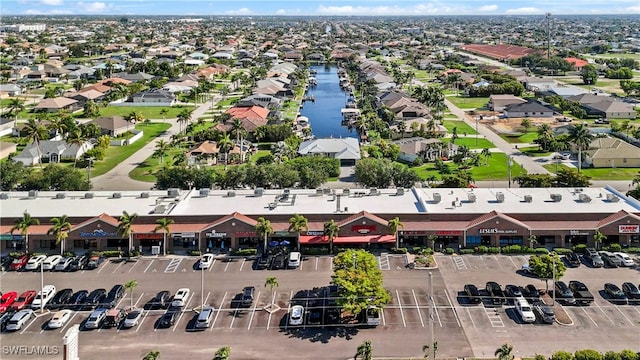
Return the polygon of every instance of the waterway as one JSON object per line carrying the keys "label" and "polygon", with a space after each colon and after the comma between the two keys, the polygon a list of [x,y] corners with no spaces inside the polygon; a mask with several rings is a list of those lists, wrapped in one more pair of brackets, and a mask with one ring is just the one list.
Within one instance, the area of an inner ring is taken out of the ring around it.
{"label": "waterway", "polygon": [[310,75],[317,79],[317,86],[308,88],[306,96],[315,98],[315,102],[310,101],[306,101],[301,111],[301,115],[307,117],[311,126],[313,135],[317,138],[342,138],[351,137],[358,138],[357,132],[353,129],[341,125],[342,118],[341,109],[345,107],[349,94],[341,89],[336,66],[321,66],[311,66],[309,70],[316,70],[317,73]]}

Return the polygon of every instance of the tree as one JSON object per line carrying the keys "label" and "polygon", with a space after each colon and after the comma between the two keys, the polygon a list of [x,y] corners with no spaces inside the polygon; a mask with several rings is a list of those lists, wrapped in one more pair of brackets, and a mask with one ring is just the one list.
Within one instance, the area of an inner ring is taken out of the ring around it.
{"label": "tree", "polygon": [[83,108],[84,116],[90,118],[97,117],[99,114],[99,106],[92,100],[90,100],[85,103]]}
{"label": "tree", "polygon": [[161,109],[159,113],[163,118],[163,122],[166,122],[166,115],[168,114],[168,110],[166,108],[162,108],[164,109]]}
{"label": "tree", "polygon": [[577,147],[578,151],[578,172],[581,172],[582,158],[582,151],[588,148],[593,139],[593,135],[585,124],[578,124],[569,128],[569,141]]}
{"label": "tree", "polygon": [[577,350],[574,354],[574,360],[603,360],[603,354],[595,350],[591,349],[586,349],[582,350]]}
{"label": "tree", "polygon": [[167,238],[167,235],[170,231],[170,225],[174,224],[176,222],[172,219],[162,218],[156,220],[157,225],[154,229],[154,233],[158,231],[162,231],[163,233],[163,255],[166,255],[167,241],[166,236]]}
{"label": "tree", "polygon": [[540,278],[545,280],[546,286],[546,291],[548,291],[548,280],[553,279],[554,269],[555,265],[555,279],[556,281],[562,278],[566,270],[564,263],[557,254],[553,253],[554,254],[547,254],[536,256],[531,256],[529,260],[529,265],[533,272]]}
{"label": "tree", "polygon": [[31,170],[23,165],[21,162],[17,162],[11,159],[7,159],[9,160],[0,162],[0,190],[7,191],[15,190],[26,177],[27,177]]}
{"label": "tree", "polygon": [[362,344],[358,346],[357,351],[354,357],[354,360],[357,360],[359,356],[362,360],[371,360],[372,358],[372,345],[370,340],[365,340]]}
{"label": "tree", "polygon": [[333,252],[333,242],[334,238],[338,236],[340,229],[333,219],[329,221],[324,223],[324,236],[327,236],[329,240],[330,250],[331,255]]}
{"label": "tree", "polygon": [[483,148],[480,154],[484,157],[485,162],[485,166],[488,166],[488,161],[492,154],[491,150],[488,148]]}
{"label": "tree", "polygon": [[558,171],[554,180],[554,186],[559,187],[589,187],[591,184],[590,177],[578,172],[577,170],[570,168],[563,168]]}
{"label": "tree", "polygon": [[23,130],[27,137],[35,144],[37,148],[38,162],[42,168],[42,156],[40,146],[40,140],[47,139],[48,134],[47,130],[44,126],[34,119],[30,118],[27,122]]}
{"label": "tree", "polygon": [[156,350],[151,350],[144,356],[142,360],[156,360],[159,358],[160,352]]}
{"label": "tree", "polygon": [[25,110],[25,106],[24,101],[16,97],[11,99],[10,98],[8,105],[9,113],[7,114],[15,116],[14,117],[14,126],[17,126],[17,121],[18,115],[21,111]]}
{"label": "tree", "polygon": [[218,148],[218,151],[225,154],[225,162],[224,169],[226,170],[228,163],[229,152],[234,148],[234,144],[227,133],[223,133],[217,144]]}
{"label": "tree", "polygon": [[119,224],[117,228],[117,234],[122,238],[128,238],[128,252],[130,257],[132,249],[132,225],[135,220],[139,215],[136,213],[129,214],[127,211],[123,211],[119,219]]}
{"label": "tree", "polygon": [[36,218],[32,218],[30,214],[25,211],[22,218],[16,220],[14,226],[9,230],[12,235],[15,231],[19,231],[21,236],[24,237],[27,251],[28,252],[29,241],[28,236],[28,229],[33,225],[39,225],[40,221]]}
{"label": "tree", "polygon": [[527,133],[529,128],[531,127],[531,120],[527,118],[523,118],[520,125],[524,128],[525,133]]}
{"label": "tree", "polygon": [[594,235],[594,245],[597,251],[598,250],[601,248],[602,243],[606,240],[607,240],[607,236],[600,232],[601,231],[596,231]]}
{"label": "tree", "polygon": [[265,219],[264,217],[259,217],[255,226],[256,232],[258,235],[262,236],[264,240],[263,247],[263,252],[267,252],[267,245],[268,237],[272,234],[274,233],[273,228],[269,220]]}
{"label": "tree", "polygon": [[300,235],[303,229],[304,230],[308,231],[308,219],[302,215],[295,213],[289,220],[289,226],[288,231],[297,233],[297,247],[300,251]]}
{"label": "tree", "polygon": [[49,119],[49,123],[46,127],[47,130],[55,133],[55,135],[59,135],[64,134],[64,133],[67,129],[67,125],[64,120],[63,118],[57,116]]}
{"label": "tree", "polygon": [[230,356],[231,349],[229,346],[225,346],[218,349],[215,354],[213,360],[228,360]]}
{"label": "tree", "polygon": [[529,241],[529,247],[535,249],[535,246],[538,244],[537,237],[536,235],[530,235],[528,239]]}
{"label": "tree", "polygon": [[500,348],[496,349],[494,355],[498,357],[498,360],[512,360],[514,359],[514,355],[512,354],[513,348],[513,346],[505,343]]}
{"label": "tree", "polygon": [[167,153],[169,149],[169,143],[168,143],[163,139],[161,139],[156,142],[156,146],[153,155],[159,158],[159,163],[163,163],[164,161],[164,157]]}
{"label": "tree", "polygon": [[565,351],[557,351],[553,353],[551,357],[551,360],[573,360],[573,354],[569,352]]}
{"label": "tree", "polygon": [[[85,137],[79,129],[76,130],[68,133],[65,139],[65,142],[70,145],[74,145],[78,146],[78,148],[82,147],[88,139]],[[76,167],[77,163],[77,158],[74,157],[74,168]]]}
{"label": "tree", "polygon": [[177,119],[177,120],[180,125],[180,130],[182,133],[183,129],[183,124],[189,123],[192,117],[192,110],[188,109],[184,109],[178,114]]}
{"label": "tree", "polygon": [[136,280],[130,280],[126,282],[125,281],[124,286],[125,290],[127,290],[130,292],[131,304],[130,308],[132,309],[134,308],[133,297],[133,292],[136,287],[137,287],[138,283],[138,281]]}
{"label": "tree", "polygon": [[398,231],[400,228],[404,229],[404,225],[397,216],[394,218],[388,221],[387,227],[389,228],[389,232],[394,236],[396,244],[396,248],[399,248],[399,242]]}
{"label": "tree", "polygon": [[429,358],[429,355],[432,351],[433,355],[433,360],[434,358],[435,360],[438,349],[438,343],[436,340],[431,346],[429,345],[423,345],[424,358]]}
{"label": "tree", "polygon": [[272,292],[272,301],[271,305],[273,305],[275,300],[275,296],[274,289],[275,288],[279,287],[279,284],[275,276],[268,276],[265,281],[265,282],[264,286],[269,288]]}
{"label": "tree", "polygon": [[231,122],[231,131],[233,135],[234,133],[236,137],[236,141],[240,147],[240,160],[241,164],[244,160],[243,153],[243,148],[242,144],[243,142],[243,138],[246,132],[244,125],[240,119],[234,117]]}
{"label": "tree", "polygon": [[53,218],[50,220],[53,225],[47,232],[48,235],[53,235],[56,241],[56,245],[60,245],[60,254],[62,255],[64,252],[64,241],[68,236],[69,231],[70,231],[72,226],[68,219],[68,215],[64,215],[59,218]]}
{"label": "tree", "polygon": [[78,170],[61,164],[51,163],[42,169],[30,171],[26,179],[22,179],[22,183],[18,186],[18,190],[24,191],[31,190],[62,191],[85,191],[91,189],[91,184],[87,177]]}

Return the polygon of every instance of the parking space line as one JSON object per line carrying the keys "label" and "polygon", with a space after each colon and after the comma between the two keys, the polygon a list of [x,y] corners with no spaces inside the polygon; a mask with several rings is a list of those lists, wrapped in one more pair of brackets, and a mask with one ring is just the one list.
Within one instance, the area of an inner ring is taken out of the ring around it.
{"label": "parking space line", "polygon": [[433,308],[438,319],[438,320],[440,327],[443,327],[440,316],[439,317],[439,312],[437,310],[437,306],[435,304],[435,300],[431,297],[430,296],[430,300]]}
{"label": "parking space line", "polygon": [[303,265],[305,261],[301,261],[299,262],[300,266],[299,264],[299,268],[298,270],[302,271]]}
{"label": "parking space line", "polygon": [[[269,330],[271,318],[272,316],[272,312],[269,312],[268,322],[267,326],[267,330]],[[272,305],[275,301],[276,292],[274,290],[271,302]],[[291,291],[291,298],[293,295],[293,291]],[[257,303],[257,300],[256,301]]]}
{"label": "parking space line", "polygon": [[454,315],[459,327],[462,327],[457,312],[456,308],[454,307],[449,295],[446,289],[444,289],[444,292],[451,308],[454,314]]}
{"label": "parking space line", "polygon": [[515,262],[514,262],[512,257],[510,255],[509,258],[512,263],[517,270],[518,268],[518,267]]}
{"label": "parking space line", "polygon": [[240,267],[239,271],[242,271],[243,267],[246,262],[246,258],[244,258]]}
{"label": "parking space line", "polygon": [[416,307],[419,317],[422,327],[426,326],[424,324],[424,322],[421,313],[419,304],[415,293],[414,289],[411,289],[412,293],[416,306]]}
{"label": "parking space line", "polygon": [[[293,289],[290,294],[290,298],[288,302],[287,315],[287,319],[285,322],[285,330],[287,330],[289,321],[289,317],[288,319],[291,309],[291,301],[293,298]],[[271,313],[269,316],[269,320],[267,326],[267,331],[269,328],[270,321],[271,317]],[[317,263],[316,264],[317,266]]]}
{"label": "parking space line", "polygon": [[467,311],[469,318],[471,321],[474,328],[476,328],[476,325],[473,319],[473,317],[472,317],[468,307],[465,307],[466,312]]}
{"label": "parking space line", "polygon": [[232,262],[233,261],[228,261],[224,269],[224,272],[227,272],[229,266]]}
{"label": "parking space line", "polygon": [[632,326],[635,326],[635,324],[623,313],[617,305],[614,305],[615,307],[623,316]]}
{"label": "parking space line", "polygon": [[20,334],[24,334],[30,325],[34,323],[35,322],[37,318],[34,318],[30,323],[26,325],[22,331],[21,330]]}
{"label": "parking space line", "polygon": [[484,266],[486,268],[484,269],[489,269],[489,268],[485,262],[484,259],[483,255],[480,255],[479,258]]}
{"label": "parking space line", "polygon": [[227,295],[227,293],[225,290],[225,294],[224,294],[217,311],[212,324],[210,331],[212,331],[214,327],[220,313],[224,303],[224,301]]}
{"label": "parking space line", "polygon": [[152,259],[148,266],[145,268],[144,273],[146,273],[149,269],[155,260],[156,259]]}
{"label": "parking space line", "polygon": [[493,255],[493,257],[496,262],[502,271],[503,270],[505,269],[503,267],[498,260],[496,255]]}
{"label": "parking space line", "polygon": [[109,263],[109,261],[105,261],[102,265],[101,263],[100,269],[98,269],[97,273],[99,273],[106,268],[108,263]]}
{"label": "parking space line", "polygon": [[211,265],[208,270],[210,272],[211,272],[214,266],[216,261],[218,260],[216,259],[214,259]]}
{"label": "parking space line", "polygon": [[136,329],[135,332],[138,332],[141,327],[142,324],[147,317],[150,312],[150,310],[147,310],[144,314],[143,318],[141,320],[138,324]]}
{"label": "parking space line", "polygon": [[164,271],[166,273],[174,273],[179,267],[179,266],[183,260],[183,258],[173,258],[167,266]]}
{"label": "parking space line", "polygon": [[124,261],[120,261],[116,267],[112,272],[112,273],[116,273],[120,267],[124,264]]}
{"label": "parking space line", "polygon": [[317,272],[318,268],[319,256],[316,256],[315,269]]}
{"label": "parking space line", "polygon": [[596,327],[599,327],[597,323],[593,320],[584,307],[581,307],[581,308],[585,314],[592,322]]}
{"label": "parking space line", "polygon": [[204,299],[204,300],[203,304],[200,305],[204,307],[204,305],[208,303],[208,299],[211,293],[210,291],[209,291]]}
{"label": "parking space line", "polygon": [[333,271],[333,266],[334,266],[333,264],[332,257],[328,257],[330,258],[330,270]]}
{"label": "parking space line", "polygon": [[398,305],[400,310],[403,323],[404,327],[406,327],[406,323],[402,306],[400,297],[399,296],[398,290],[396,288],[396,294],[398,301]]}
{"label": "parking space line", "polygon": [[383,325],[384,326],[386,326],[386,320],[384,315],[384,311],[381,307],[380,311],[382,319]]}
{"label": "parking space line", "polygon": [[78,315],[78,312],[74,312],[73,314],[60,330],[59,333],[63,333],[68,324],[70,324],[75,317],[76,316]]}
{"label": "parking space line", "polygon": [[[182,310],[181,310],[180,314],[173,327],[172,331],[175,332],[176,329],[179,323],[186,311]],[[184,309],[188,309],[189,304],[194,297],[196,293],[192,293],[190,297],[185,304]]]}
{"label": "parking space line", "polygon": [[142,298],[144,294],[145,293],[141,293],[141,294],[134,304],[134,306],[132,307],[136,308],[138,303]]}
{"label": "parking space line", "polygon": [[[255,301],[253,309],[251,316],[249,320],[249,324],[248,325],[247,330],[250,330],[253,319],[256,311],[257,305],[257,301]],[[258,293],[256,297],[256,299],[259,299],[260,293],[260,291],[258,291]]]}
{"label": "parking space line", "polygon": [[135,261],[134,263],[128,272],[128,273],[132,273],[131,272],[135,266],[136,266],[139,261]]}
{"label": "parking space line", "polygon": [[612,319],[608,316],[600,306],[601,305],[598,305],[595,301],[593,302],[600,310],[611,323],[612,325],[616,325],[615,324]]}

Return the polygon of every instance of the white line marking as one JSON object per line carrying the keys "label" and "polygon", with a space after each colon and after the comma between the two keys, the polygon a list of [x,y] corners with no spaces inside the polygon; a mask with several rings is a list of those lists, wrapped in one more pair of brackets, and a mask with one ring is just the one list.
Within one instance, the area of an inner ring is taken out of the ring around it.
{"label": "white line marking", "polygon": [[384,314],[384,310],[382,309],[380,309],[382,319],[383,323],[383,326],[386,326],[386,320]]}
{"label": "white line marking", "polygon": [[[287,318],[285,322],[285,330],[287,330],[289,321],[289,315],[291,311],[291,301],[293,297],[293,289],[290,293],[290,298],[288,302],[287,314]],[[269,317],[269,321],[267,327],[267,331],[269,328],[270,321],[271,319],[271,314]],[[317,266],[317,263],[316,264]]]}
{"label": "white line marking", "polygon": [[501,270],[504,270],[503,266],[500,264],[498,260],[496,255],[493,255],[493,257],[496,262],[499,266]]}
{"label": "white line marking", "polygon": [[584,307],[582,307],[582,309],[585,314],[592,322],[596,327],[599,327],[597,323],[593,320]]}
{"label": "white line marking", "polygon": [[131,272],[135,266],[136,266],[139,261],[135,261],[134,263],[128,272],[128,273],[132,273]]}
{"label": "white line marking", "polygon": [[116,273],[116,272],[124,263],[124,261],[120,261],[120,262],[112,272],[112,273]]}
{"label": "white line marking", "polygon": [[[254,305],[254,306],[249,322],[247,329],[248,330],[250,330],[253,319],[256,311],[257,305],[257,300]],[[260,295],[260,291],[259,291],[256,297],[258,299]]]}
{"label": "white line marking", "polygon": [[605,316],[611,323],[611,324],[615,325],[615,323],[613,321],[604,311],[596,302],[593,302],[601,311]]}
{"label": "white line marking", "polygon": [[228,261],[225,267],[224,272],[227,272],[227,270],[232,261]]}
{"label": "white line marking", "polygon": [[146,311],[143,316],[143,317],[139,323],[138,324],[136,328],[135,332],[138,332],[141,327],[142,324],[147,317],[150,312],[151,311]]}
{"label": "white line marking", "polygon": [[[177,328],[180,321],[185,313],[185,311],[181,310],[180,314],[178,317],[178,318],[173,326],[173,327],[172,331],[175,332],[176,328]],[[194,297],[196,293],[192,293],[190,297],[185,304],[184,309],[187,309],[189,305],[189,304]]]}
{"label": "white line marking", "polygon": [[98,269],[97,273],[99,273],[107,267],[107,263],[110,261],[106,261],[102,263],[100,267],[100,269]]}
{"label": "white line marking", "polygon": [[474,322],[468,307],[466,308],[465,308],[471,321],[474,328],[476,328],[476,326],[475,322]]}
{"label": "white line marking", "polygon": [[436,307],[435,302],[433,298],[431,298],[431,302],[432,302],[435,313],[438,319],[438,321],[441,327],[443,327],[441,320],[441,319],[437,310],[437,305]]}
{"label": "white line marking", "polygon": [[220,303],[220,307],[219,305],[218,310],[216,313],[216,316],[215,316],[212,324],[210,332],[211,331],[212,331],[220,313],[222,308],[222,306],[227,295],[227,294],[226,290],[225,293]]}
{"label": "white line marking", "polygon": [[318,268],[319,256],[316,256],[315,269],[317,272]]}
{"label": "white line marking", "polygon": [[422,327],[426,326],[424,324],[424,323],[419,306],[419,305],[414,289],[411,289],[415,303],[416,303],[416,307],[419,317]]}
{"label": "white line marking", "polygon": [[298,270],[302,271],[303,266],[304,262],[304,260],[303,262],[301,258],[300,263],[300,265]]}
{"label": "white line marking", "polygon": [[146,273],[151,266],[155,260],[156,259],[152,259],[148,266],[145,268],[144,273]]}
{"label": "white line marking", "polygon": [[401,314],[402,319],[404,327],[406,327],[406,323],[402,307],[401,302],[398,291],[396,288],[396,293],[398,301],[399,307]]}
{"label": "white line marking", "polygon": [[211,291],[210,293],[209,291],[204,299],[204,303],[200,305],[204,305],[203,306],[206,304],[208,304],[208,299],[210,295]]}
{"label": "white line marking", "polygon": [[[267,330],[269,330],[271,317],[272,317],[272,312],[270,312],[269,315],[267,327]],[[273,304],[275,301],[276,292],[273,292],[273,294],[271,302]],[[293,291],[292,290],[291,293],[291,297],[293,293]],[[258,300],[258,298],[256,298],[256,303]]]}
{"label": "white line marking", "polygon": [[516,269],[518,269],[518,266],[516,264],[513,260],[512,256],[509,256],[509,258]]}
{"label": "white line marking", "polygon": [[214,266],[216,261],[218,260],[216,259],[214,259],[209,269],[207,270],[210,272],[211,272]]}
{"label": "white line marking", "polygon": [[134,308],[137,307],[138,302],[140,301],[144,294],[145,293],[141,293],[141,294],[134,304]]}
{"label": "white line marking", "polygon": [[462,327],[456,310],[452,303],[452,302],[448,293],[445,288],[444,292],[453,312],[459,327]]}
{"label": "white line marking", "polygon": [[243,260],[241,266],[239,270],[240,271],[242,271],[243,267],[246,262],[246,258],[244,259]]}
{"label": "white line marking", "polygon": [[623,316],[632,326],[635,326],[635,324],[623,313],[617,305],[614,305],[615,307]]}

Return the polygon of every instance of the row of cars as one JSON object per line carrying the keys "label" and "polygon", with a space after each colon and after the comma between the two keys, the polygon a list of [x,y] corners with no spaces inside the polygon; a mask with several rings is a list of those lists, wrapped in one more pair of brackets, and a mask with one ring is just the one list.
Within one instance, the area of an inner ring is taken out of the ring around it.
{"label": "row of cars", "polygon": [[[610,268],[625,267],[632,267],[636,265],[633,259],[628,254],[621,252],[597,251],[592,248],[586,248],[582,256],[583,261],[593,267],[597,268],[606,267]],[[565,255],[565,258],[569,266],[574,267],[580,266],[582,262],[578,254],[572,252]]]}
{"label": "row of cars", "polygon": [[4,257],[2,260],[2,266],[4,270],[19,271],[37,271],[41,270],[50,271],[69,271],[90,270],[98,268],[104,260],[104,257],[98,256],[90,256],[86,255],[69,257],[65,257],[61,255],[51,255],[49,256],[40,254],[34,255],[25,254],[15,257]]}
{"label": "row of cars", "polygon": [[471,284],[465,284],[463,290],[468,302],[472,303],[479,304],[485,299],[490,301],[494,305],[499,305],[512,303],[523,321],[529,323],[538,322],[550,324],[555,321],[555,315],[552,308],[543,302],[540,297],[541,293],[535,286],[530,284],[524,287],[513,285],[507,285],[503,291],[501,286],[495,282],[491,281],[486,283],[485,290],[488,296],[483,296],[475,285]]}

